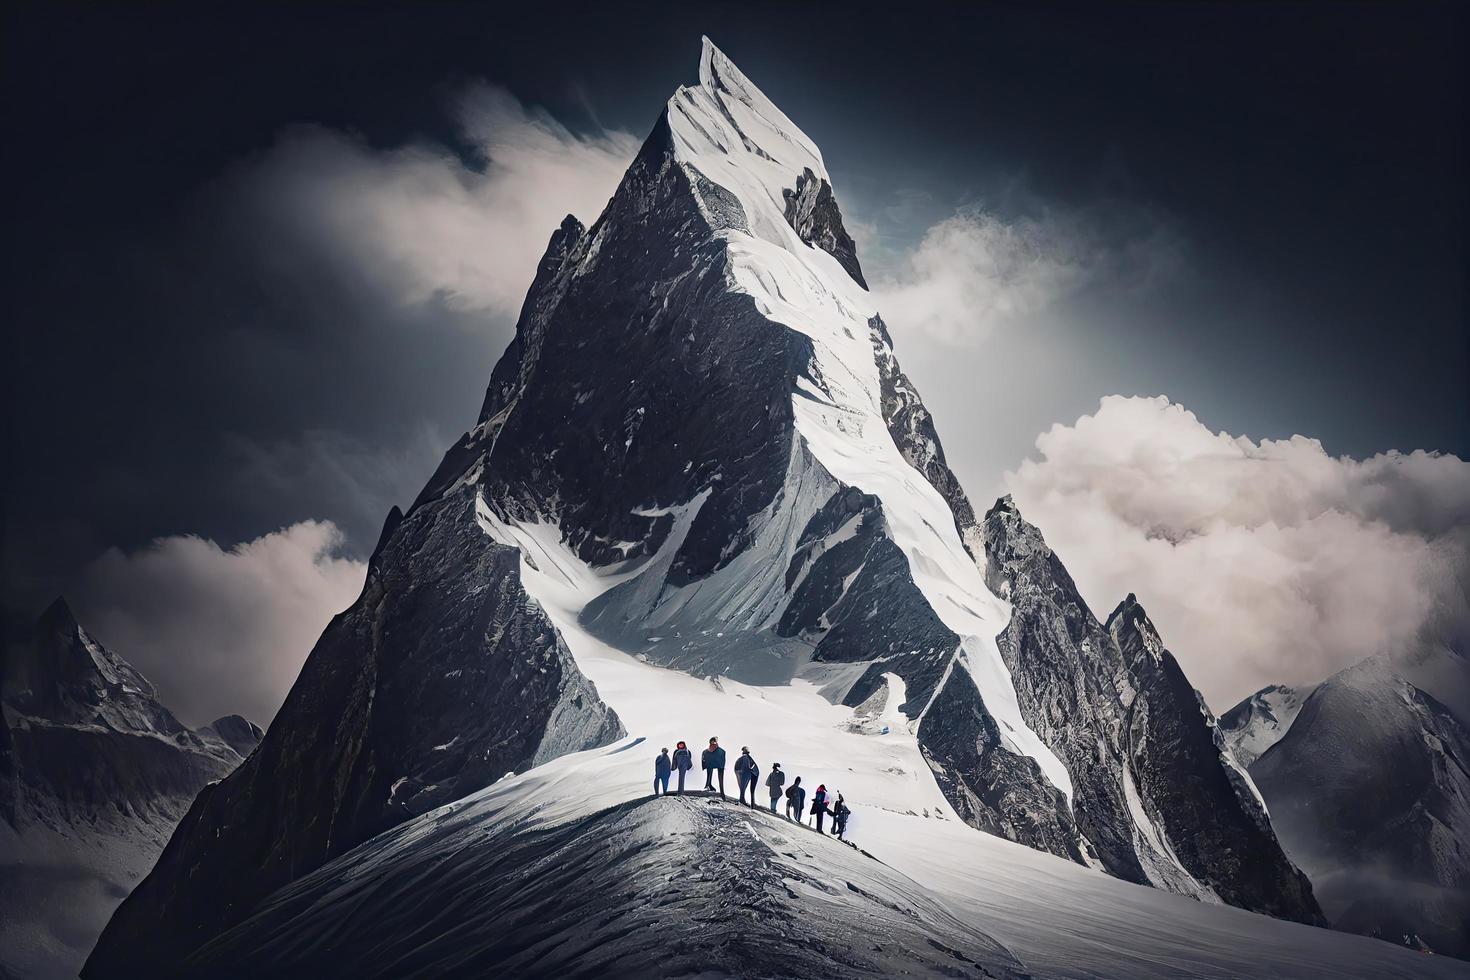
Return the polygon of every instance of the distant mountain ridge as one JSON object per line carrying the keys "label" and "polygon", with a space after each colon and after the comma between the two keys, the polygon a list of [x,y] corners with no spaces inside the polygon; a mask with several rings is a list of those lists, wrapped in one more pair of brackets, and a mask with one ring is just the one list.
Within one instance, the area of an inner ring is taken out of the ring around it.
{"label": "distant mountain ridge", "polygon": [[[1289,729],[1252,764],[1250,771],[1271,810],[1273,822],[1289,854],[1311,876],[1324,909],[1335,927],[1464,958],[1470,953],[1470,733],[1448,708],[1398,674],[1392,664],[1375,658],[1345,669],[1317,686],[1305,699]],[[1232,711],[1249,710],[1257,694]]]}
{"label": "distant mountain ridge", "polygon": [[0,904],[6,942],[0,944],[0,966],[21,973],[76,972],[107,917],[126,892],[146,873],[199,789],[233,770],[259,739],[260,729],[235,715],[194,731],[183,725],[158,699],[153,685],[127,661],[95,640],[78,622],[64,599],[57,599],[40,617],[30,641],[8,649],[0,689],[5,722],[0,752],[0,861],[9,880]]}

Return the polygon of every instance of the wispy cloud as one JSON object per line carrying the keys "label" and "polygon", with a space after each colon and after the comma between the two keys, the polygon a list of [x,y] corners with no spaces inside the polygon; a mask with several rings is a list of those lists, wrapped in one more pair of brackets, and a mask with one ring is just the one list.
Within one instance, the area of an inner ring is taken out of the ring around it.
{"label": "wispy cloud", "polygon": [[454,101],[453,114],[461,137],[470,150],[467,156],[428,141],[381,149],[348,132],[316,126],[296,126],[282,132],[271,149],[235,169],[223,186],[221,196],[242,212],[240,223],[258,241],[274,241],[287,275],[302,249],[313,264],[352,278],[390,302],[412,305],[438,299],[454,310],[515,315],[547,239],[568,212],[590,221],[603,208],[637,149],[639,140],[625,132],[611,130],[577,135],[542,110],[526,106],[504,89],[482,83],[465,88]]}
{"label": "wispy cloud", "polygon": [[929,227],[913,249],[887,260],[873,287],[885,319],[900,330],[917,332],[940,344],[957,348],[979,344],[995,331],[1023,324],[1085,288],[1136,289],[1152,285],[1176,270],[1182,261],[1183,242],[1168,223],[1147,211],[1108,204],[1077,210],[1042,208],[1032,214],[1009,218],[977,206],[967,206]]}

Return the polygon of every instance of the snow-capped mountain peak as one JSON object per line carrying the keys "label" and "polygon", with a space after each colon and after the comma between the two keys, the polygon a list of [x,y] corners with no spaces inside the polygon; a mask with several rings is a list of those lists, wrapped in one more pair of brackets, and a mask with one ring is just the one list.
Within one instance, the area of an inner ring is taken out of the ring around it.
{"label": "snow-capped mountain peak", "polygon": [[[552,236],[525,301],[514,339],[493,371],[478,423],[454,446],[406,516],[389,518],[361,599],[328,627],[267,737],[242,769],[202,799],[150,879],[119,911],[92,959],[100,974],[136,971],[187,953],[239,922],[273,890],[391,827],[529,768],[621,738],[624,723],[648,743],[702,742],[717,719],[725,737],[765,744],[816,778],[862,788],[854,812],[893,810],[892,843],[927,819],[961,823],[1139,882],[1309,922],[1319,921],[1309,888],[1241,798],[1215,745],[1213,723],[1141,611],[1120,618],[1112,634],[1084,610],[1059,560],[1012,506],[991,512],[982,528],[945,459],[932,418],[898,364],[815,145],[706,39],[697,84],[678,89],[597,222],[566,221]],[[610,751],[597,785],[559,800],[557,814],[581,821],[645,782],[637,755]],[[1170,787],[1193,779],[1201,805],[1181,805]],[[1007,554],[1005,541],[1035,542],[1026,555]],[[246,866],[270,872],[241,880]]]}

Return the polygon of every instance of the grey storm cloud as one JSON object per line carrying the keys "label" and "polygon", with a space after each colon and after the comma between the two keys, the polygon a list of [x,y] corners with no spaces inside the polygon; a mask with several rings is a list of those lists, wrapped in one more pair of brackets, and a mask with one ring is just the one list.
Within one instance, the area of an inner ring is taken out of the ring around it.
{"label": "grey storm cloud", "polygon": [[[1136,290],[1146,288],[1179,272],[1186,249],[1181,236],[1166,219],[1136,207],[1106,202],[1081,209],[1038,206],[1033,214],[1005,217],[979,206],[965,206],[929,227],[915,247],[885,261],[873,288],[886,320],[897,327],[947,347],[973,347],[986,341],[995,331],[1022,324],[1089,287]],[[860,225],[859,242],[882,247],[877,234],[870,226]]]}
{"label": "grey storm cloud", "polygon": [[502,88],[478,82],[464,89],[452,103],[452,115],[469,154],[426,141],[380,150],[351,133],[319,126],[295,126],[283,131],[270,149],[232,171],[221,189],[253,236],[264,232],[287,243],[283,262],[306,250],[316,266],[330,268],[368,287],[386,301],[409,306],[437,300],[453,311],[515,315],[548,237],[568,212],[587,220],[599,214],[640,145],[636,136],[612,129],[587,136],[574,133],[543,111],[525,105]]}
{"label": "grey storm cloud", "polygon": [[1071,570],[1088,604],[1104,615],[1127,592],[1137,593],[1189,675],[1217,712],[1268,683],[1311,683],[1371,655],[1412,662],[1430,645],[1464,632],[1470,563],[1470,463],[1449,454],[1386,452],[1363,459],[1331,456],[1316,439],[1253,440],[1213,431],[1188,410],[1166,398],[1108,396],[1094,413],[1041,434],[1035,443],[1038,455],[1006,475],[1009,490]]}
{"label": "grey storm cloud", "polygon": [[199,726],[227,713],[240,713],[262,725],[269,724],[310,650],[331,617],[354,601],[365,580],[365,563],[340,556],[341,532],[329,522],[305,521],[228,548],[194,535],[169,536],[135,551],[108,550],[84,568],[75,597],[81,620],[100,641],[122,654],[158,686],[163,700],[188,724]]}

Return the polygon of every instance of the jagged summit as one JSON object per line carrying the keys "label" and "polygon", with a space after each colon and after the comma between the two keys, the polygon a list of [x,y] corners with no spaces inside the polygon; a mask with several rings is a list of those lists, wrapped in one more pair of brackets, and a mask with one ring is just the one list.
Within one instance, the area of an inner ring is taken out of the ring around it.
{"label": "jagged summit", "polygon": [[[699,69],[700,86],[723,100],[727,96],[739,101],[762,120],[781,144],[791,148],[790,155],[774,157],[784,163],[790,172],[798,172],[805,167],[811,167],[822,179],[829,179],[818,146],[778,107],[706,36],[702,36]],[[776,150],[776,146],[766,145],[758,151],[770,158]],[[725,102],[727,112],[730,106]]]}

